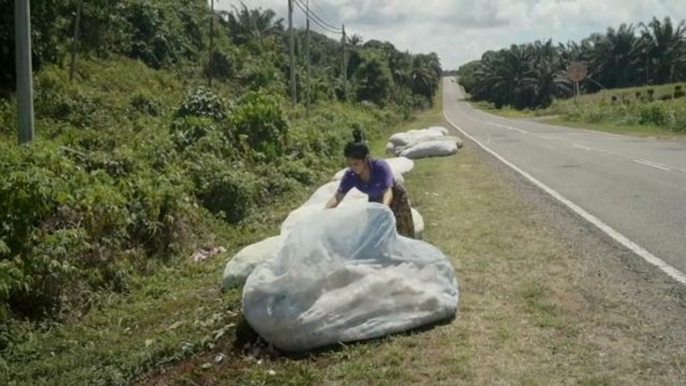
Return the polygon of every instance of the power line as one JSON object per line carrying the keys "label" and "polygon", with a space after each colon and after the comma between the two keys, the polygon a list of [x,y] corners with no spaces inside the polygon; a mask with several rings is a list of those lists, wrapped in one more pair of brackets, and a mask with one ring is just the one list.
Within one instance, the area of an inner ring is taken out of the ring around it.
{"label": "power line", "polygon": [[[313,21],[321,28],[328,32],[336,34],[340,34],[342,33],[341,29],[331,26],[315,13],[310,10],[309,13],[312,17],[311,21]],[[305,7],[302,3],[302,0],[294,0],[294,2],[306,15],[308,12]]]}
{"label": "power line", "polygon": [[337,24],[333,22],[326,14],[323,10],[314,0],[310,0],[310,4],[311,3],[319,10],[321,14],[330,24],[330,25],[334,25]]}
{"label": "power line", "polygon": [[[310,18],[311,22],[312,21],[325,31],[334,34],[340,34],[342,33],[340,29],[333,28],[329,26],[322,22],[320,18],[315,14],[311,11],[309,12],[313,17]],[[301,4],[299,0],[294,0],[294,2],[303,12],[307,14],[307,11],[305,7]]]}
{"label": "power line", "polygon": [[[331,23],[326,21],[316,13],[310,9],[310,14],[322,24],[329,28],[336,30],[340,30],[339,28],[334,25],[334,23]],[[304,7],[305,5],[303,0],[294,0],[297,1],[302,6]]]}

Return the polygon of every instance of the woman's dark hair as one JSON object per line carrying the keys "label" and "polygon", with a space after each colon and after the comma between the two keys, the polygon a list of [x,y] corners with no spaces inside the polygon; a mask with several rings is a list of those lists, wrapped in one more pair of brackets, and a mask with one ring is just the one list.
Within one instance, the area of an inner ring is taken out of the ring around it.
{"label": "woman's dark hair", "polygon": [[353,130],[353,141],[349,142],[346,146],[344,150],[344,156],[347,158],[360,159],[364,159],[371,153],[365,141],[364,133],[359,129],[357,128]]}

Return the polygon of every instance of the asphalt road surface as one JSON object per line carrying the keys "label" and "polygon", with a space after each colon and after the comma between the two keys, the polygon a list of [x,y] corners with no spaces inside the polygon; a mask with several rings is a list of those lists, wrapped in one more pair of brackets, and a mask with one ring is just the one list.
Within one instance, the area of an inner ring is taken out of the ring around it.
{"label": "asphalt road surface", "polygon": [[680,272],[686,274],[686,139],[671,140],[625,136],[543,124],[529,120],[503,118],[476,110],[463,100],[464,94],[452,78],[444,78],[444,112],[446,117],[483,145],[544,184]]}

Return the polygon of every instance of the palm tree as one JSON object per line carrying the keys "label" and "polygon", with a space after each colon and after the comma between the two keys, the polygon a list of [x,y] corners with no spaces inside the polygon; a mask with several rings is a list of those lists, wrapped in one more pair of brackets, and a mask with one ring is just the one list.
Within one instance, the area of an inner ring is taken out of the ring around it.
{"label": "palm tree", "polygon": [[618,29],[608,28],[607,33],[601,38],[595,37],[593,40],[593,51],[591,62],[599,82],[610,88],[617,88],[637,85],[640,79],[639,75],[640,61],[642,57],[642,45],[640,40],[637,36],[633,25],[622,24]]}
{"label": "palm tree", "polygon": [[236,45],[241,45],[255,41],[259,41],[268,36],[281,34],[284,30],[283,23],[283,19],[275,19],[276,14],[272,9],[264,10],[260,8],[250,9],[243,3],[241,3],[241,8],[234,6],[232,12],[223,12],[222,15],[226,18],[229,28],[231,38]]}
{"label": "palm tree", "polygon": [[686,21],[681,21],[678,25],[674,26],[670,18],[668,17],[661,21],[655,17],[648,25],[642,24],[643,32],[643,42],[646,55],[646,65],[651,67],[646,69],[649,78],[655,80],[658,84],[674,82],[677,71],[682,70],[686,61]]}
{"label": "palm tree", "polygon": [[357,34],[354,34],[353,36],[349,38],[350,45],[353,47],[357,47],[361,45],[363,42],[363,40],[361,36]]}

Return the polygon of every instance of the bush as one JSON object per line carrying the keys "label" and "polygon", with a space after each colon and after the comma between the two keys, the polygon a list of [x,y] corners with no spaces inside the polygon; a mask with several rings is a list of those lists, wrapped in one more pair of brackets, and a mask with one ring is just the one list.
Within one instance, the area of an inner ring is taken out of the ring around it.
{"label": "bush", "polygon": [[136,92],[131,98],[130,102],[130,106],[136,111],[145,114],[153,116],[159,116],[161,113],[161,106],[159,101],[153,96],[146,92]]}
{"label": "bush", "polygon": [[193,116],[185,116],[187,117],[178,118],[171,124],[171,132],[178,150],[182,150],[204,137],[209,133],[217,131],[216,122],[209,118]]}
{"label": "bush", "polygon": [[227,134],[238,142],[245,141],[250,148],[268,160],[272,161],[282,154],[288,132],[288,124],[283,113],[280,100],[274,97],[261,92],[248,92],[239,101],[230,118],[230,125],[233,132]]}
{"label": "bush", "polygon": [[188,116],[203,117],[210,118],[216,121],[224,120],[227,116],[228,110],[227,104],[222,98],[206,87],[198,87],[185,96],[180,108],[177,110],[176,117],[183,118]]}
{"label": "bush", "polygon": [[131,262],[118,257],[139,254],[166,258],[178,250],[183,219],[188,217],[191,202],[185,193],[192,188],[179,173],[161,174],[142,167],[133,151],[123,148],[114,153],[71,154],[55,144],[36,142],[29,146],[0,145],[0,173],[4,176],[0,183],[0,304],[7,304],[13,314],[34,318],[56,314],[73,303],[87,304],[88,292],[102,288],[125,290]]}
{"label": "bush", "polygon": [[666,125],[669,119],[665,109],[661,104],[652,103],[650,104],[640,106],[639,111],[639,123],[642,125],[652,125],[660,127]]}
{"label": "bush", "polygon": [[206,68],[206,71],[210,71],[213,77],[223,80],[227,80],[235,75],[235,70],[234,61],[230,53],[224,51],[214,50],[212,54],[211,68]]}

